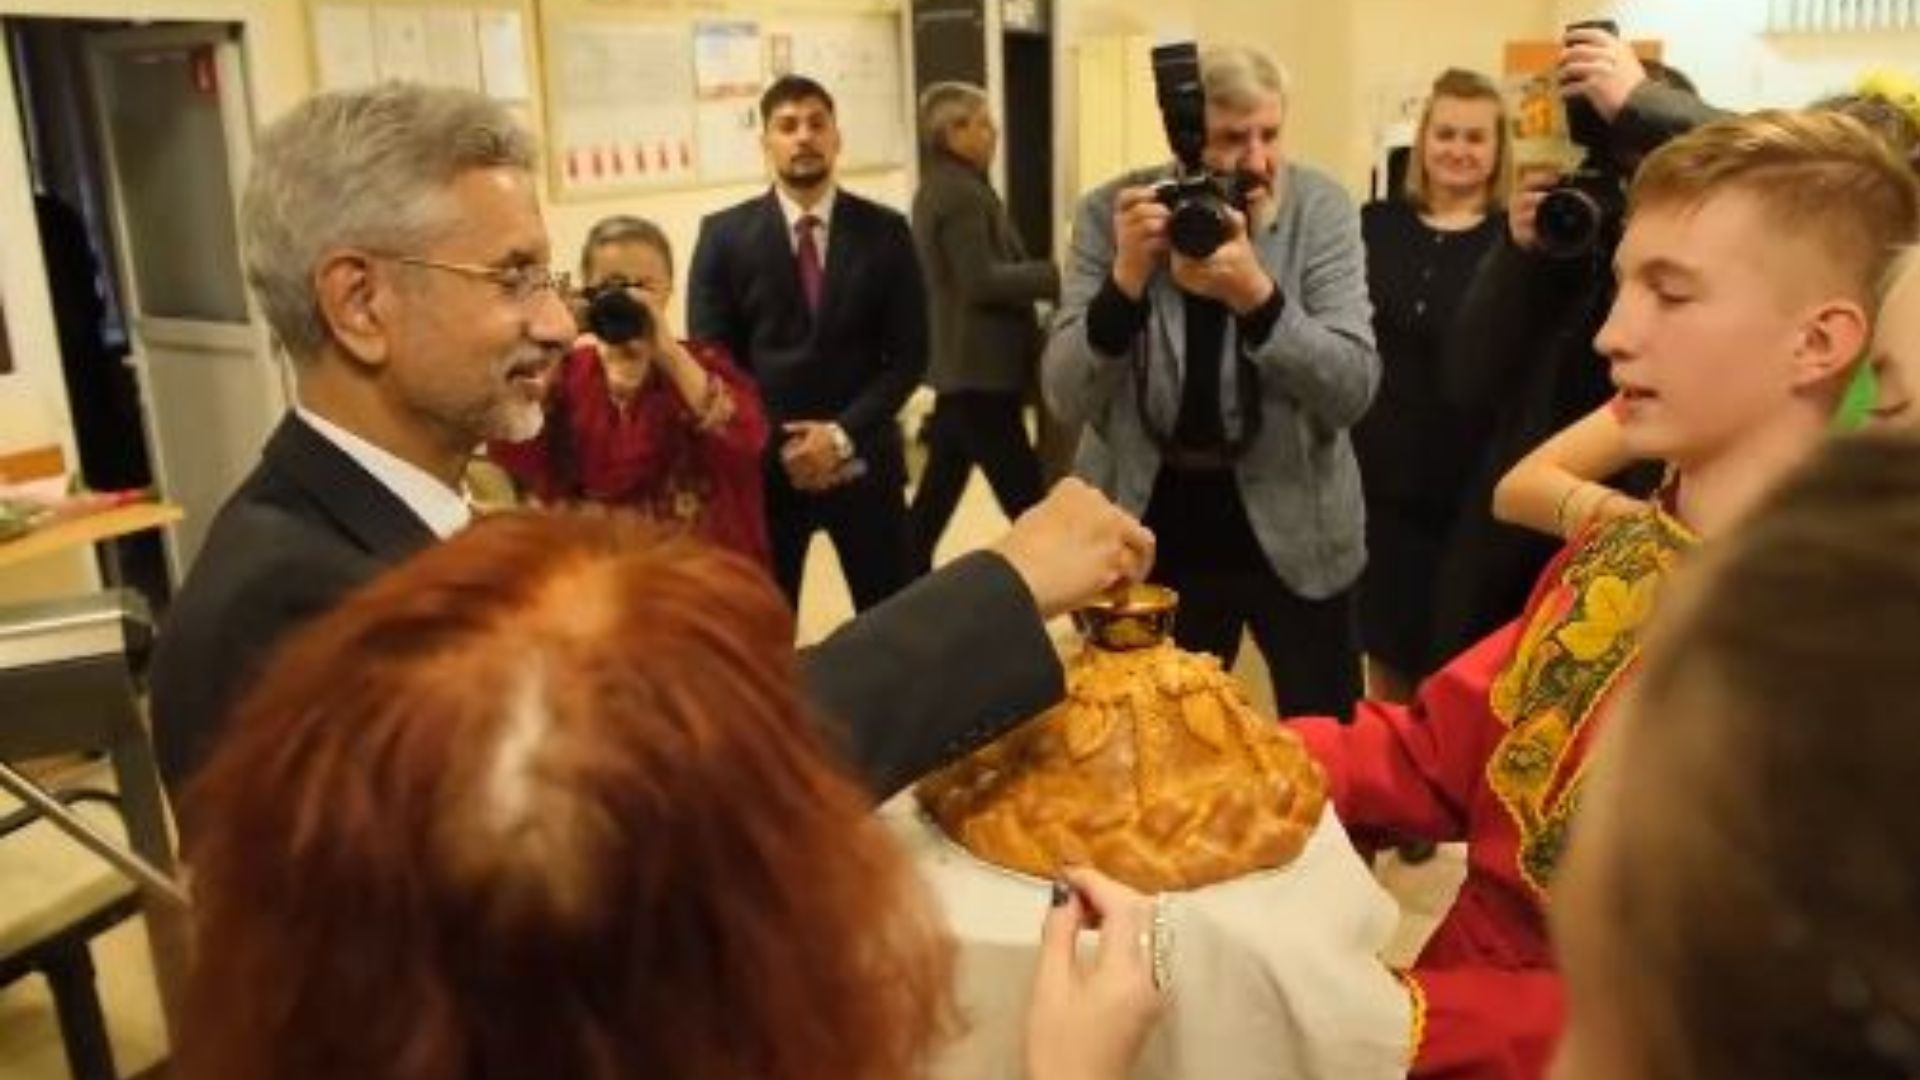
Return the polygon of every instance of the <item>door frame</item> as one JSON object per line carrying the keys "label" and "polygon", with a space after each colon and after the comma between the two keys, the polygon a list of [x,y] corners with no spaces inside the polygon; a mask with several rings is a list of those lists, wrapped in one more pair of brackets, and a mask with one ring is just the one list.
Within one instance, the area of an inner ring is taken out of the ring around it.
{"label": "door frame", "polygon": [[[90,80],[108,207],[117,241],[114,246],[127,321],[129,360],[135,371],[147,448],[155,480],[190,511],[211,514],[214,507],[190,500],[191,482],[181,474],[172,454],[182,448],[168,440],[181,434],[182,416],[163,416],[162,408],[180,409],[181,398],[163,390],[156,355],[169,345],[199,354],[235,354],[217,362],[229,366],[243,355],[264,366],[270,393],[258,403],[269,411],[260,429],[262,441],[294,399],[289,373],[276,354],[266,320],[250,288],[240,284],[245,323],[154,316],[144,313],[135,235],[130,228],[111,105],[107,88],[113,59],[150,53],[210,50],[217,87],[233,233],[237,244],[241,237],[240,206],[252,157],[254,126],[245,87],[246,67],[243,47],[231,24],[198,22],[108,29],[84,36],[86,77]],[[166,557],[173,586],[178,587],[199,547],[186,550],[186,540],[203,538],[210,520],[191,520],[167,528]],[[241,476],[251,465],[251,458],[238,464]],[[236,268],[245,273],[236,250]]]}
{"label": "door frame", "polygon": [[[32,243],[0,243],[0,301],[6,305],[5,330],[14,365],[12,373],[0,376],[0,396],[24,395],[49,416],[68,461],[78,462],[78,455],[33,203],[32,182],[14,87],[12,57],[0,48],[0,236],[31,238]],[[304,34],[305,5],[295,0],[0,0],[0,18],[221,23],[240,27],[241,91],[255,126],[307,95],[312,78],[307,65],[277,65],[271,83],[254,54],[260,43]],[[78,551],[66,572],[86,587],[100,584],[90,554]]]}

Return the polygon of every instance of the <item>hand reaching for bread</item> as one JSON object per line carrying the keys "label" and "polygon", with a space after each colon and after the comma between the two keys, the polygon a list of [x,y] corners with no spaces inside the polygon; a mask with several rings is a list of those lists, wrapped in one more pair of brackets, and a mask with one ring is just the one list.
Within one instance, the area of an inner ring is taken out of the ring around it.
{"label": "hand reaching for bread", "polygon": [[1096,600],[1106,589],[1123,582],[1143,580],[1153,563],[1154,534],[1097,490],[1077,479],[1068,478],[1057,484],[1043,501],[1023,513],[994,549],[1007,559],[1029,588],[1042,615],[1051,618]]}

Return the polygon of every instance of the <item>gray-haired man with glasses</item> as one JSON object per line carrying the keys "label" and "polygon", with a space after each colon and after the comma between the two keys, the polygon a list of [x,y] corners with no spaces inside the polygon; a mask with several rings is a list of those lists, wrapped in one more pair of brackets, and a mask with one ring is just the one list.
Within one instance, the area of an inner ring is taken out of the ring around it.
{"label": "gray-haired man with glasses", "polygon": [[[539,433],[549,372],[576,333],[536,198],[531,138],[498,104],[471,91],[391,84],[310,98],[261,134],[245,195],[242,226],[248,277],[277,338],[294,362],[298,402],[264,447],[260,463],[222,508],[163,628],[154,664],[151,706],[164,774],[175,792],[212,751],[228,710],[278,639],[384,569],[468,524],[459,478],[472,450],[486,440],[521,441]],[[810,688],[855,768],[883,795],[1058,698],[1062,679],[1042,622],[1123,578],[1144,575],[1153,548],[1150,534],[1088,487],[1065,484],[996,546],[899,595],[802,657]],[[963,665],[976,676],[960,688],[927,675]]]}

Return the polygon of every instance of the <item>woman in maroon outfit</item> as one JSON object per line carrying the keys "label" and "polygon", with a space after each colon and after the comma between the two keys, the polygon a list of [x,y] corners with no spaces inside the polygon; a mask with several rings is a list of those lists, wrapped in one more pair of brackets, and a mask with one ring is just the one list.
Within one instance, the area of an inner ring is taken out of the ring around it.
{"label": "woman in maroon outfit", "polygon": [[[583,248],[581,270],[590,309],[582,323],[589,328],[554,374],[542,434],[522,444],[490,444],[489,456],[511,474],[523,492],[542,502],[590,501],[627,507],[664,522],[677,522],[698,535],[767,564],[769,558],[763,512],[761,456],[769,432],[757,391],[719,343],[682,341],[674,336],[667,314],[674,282],[670,242],[655,224],[637,217],[613,216],[594,225]],[[640,306],[624,320],[595,319],[611,290],[622,290]]]}

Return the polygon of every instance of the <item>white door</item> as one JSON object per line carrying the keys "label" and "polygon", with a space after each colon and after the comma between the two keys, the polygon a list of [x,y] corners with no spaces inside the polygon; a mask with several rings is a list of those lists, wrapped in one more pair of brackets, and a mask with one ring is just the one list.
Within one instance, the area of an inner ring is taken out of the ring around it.
{"label": "white door", "polygon": [[252,137],[241,53],[231,28],[219,25],[179,25],[103,32],[89,39],[89,64],[116,227],[133,365],[139,379],[154,475],[165,497],[185,507],[186,518],[169,533],[169,561],[176,583],[197,554],[214,512],[254,464],[262,444],[290,400],[282,368],[273,356],[268,332],[245,286],[238,241],[238,198],[248,165]]}

